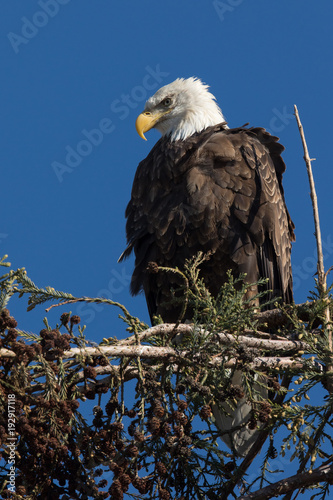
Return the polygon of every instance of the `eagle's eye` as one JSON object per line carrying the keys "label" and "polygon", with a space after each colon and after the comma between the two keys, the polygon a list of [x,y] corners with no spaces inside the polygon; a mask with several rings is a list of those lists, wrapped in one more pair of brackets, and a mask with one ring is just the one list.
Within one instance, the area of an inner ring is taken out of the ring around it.
{"label": "eagle's eye", "polygon": [[166,107],[170,106],[172,102],[171,98],[165,98],[161,103],[162,105]]}

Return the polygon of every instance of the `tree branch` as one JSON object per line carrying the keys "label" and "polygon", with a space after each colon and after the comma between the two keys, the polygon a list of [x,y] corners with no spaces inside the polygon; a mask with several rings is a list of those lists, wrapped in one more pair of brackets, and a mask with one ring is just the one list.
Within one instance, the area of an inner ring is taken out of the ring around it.
{"label": "tree branch", "polygon": [[311,346],[304,342],[299,341],[281,340],[260,339],[251,337],[242,336],[240,335],[236,337],[231,334],[223,332],[216,334],[220,343],[228,345],[238,344],[257,349],[263,349],[268,351],[272,351],[273,353],[277,351],[295,353],[299,351],[306,351],[311,352]]}
{"label": "tree branch", "polygon": [[[233,335],[225,331],[216,334],[216,338],[222,345],[239,344],[243,344],[249,347],[274,351],[291,352],[306,351],[311,352],[311,346],[305,342],[290,340],[283,337],[274,338],[266,332],[260,332],[252,330],[245,330],[243,335]],[[150,328],[136,335],[117,342],[117,346],[127,346],[134,345],[147,339],[156,336],[170,335],[170,333],[179,334],[190,334],[193,328],[193,324],[165,324],[161,324]],[[210,331],[200,330],[200,333],[210,335]],[[258,335],[266,338],[257,338]]]}
{"label": "tree branch", "polygon": [[[323,296],[325,296],[327,289],[327,273],[325,273],[320,224],[317,198],[313,176],[312,171],[311,160],[309,154],[302,124],[299,117],[297,106],[295,104],[294,109],[297,122],[303,146],[304,154],[304,160],[306,164],[310,187],[310,192],[312,203],[315,228],[315,234],[317,245],[318,262],[317,260],[318,280],[319,288]],[[330,352],[333,353],[333,347],[332,332],[330,316],[329,304],[328,302],[325,311],[325,316],[326,326],[328,333],[328,344]],[[333,393],[333,381],[328,381],[328,389],[330,393]],[[332,371],[333,367],[333,363],[332,360],[329,367],[328,365],[328,371]]]}
{"label": "tree branch", "polygon": [[310,158],[302,124],[300,120],[298,110],[296,105],[294,105],[295,116],[297,121],[298,126],[302,142],[304,153],[304,160],[306,164],[310,187],[310,194],[312,202],[313,212],[315,227],[315,233],[317,245],[318,261],[317,265],[318,269],[318,275],[319,283],[325,290],[326,280],[324,269],[323,254],[322,248],[321,231],[320,226],[318,205],[317,198],[313,176],[311,162],[315,160]]}
{"label": "tree branch", "polygon": [[[74,348],[64,352],[61,356],[57,353],[56,358],[68,359],[73,358],[79,355],[95,357],[103,355],[116,358],[121,357],[155,359],[163,360],[167,359],[178,365],[182,365],[190,361],[195,362],[196,358],[187,350],[180,351],[169,347],[141,346],[102,346],[98,347]],[[265,371],[268,369],[292,369],[297,371],[301,370],[310,363],[320,372],[321,371],[321,365],[308,359],[298,359],[287,357],[280,357],[274,356],[272,357],[257,357],[246,365],[251,369]],[[221,356],[216,356],[208,363],[212,366],[223,363],[225,368],[232,368],[239,365],[239,360],[234,358],[226,360]],[[7,349],[0,349],[0,357],[7,358],[14,358],[17,354]],[[110,370],[112,370],[113,365],[110,365]],[[107,366],[104,371],[107,372]],[[52,355],[52,350],[49,354]]]}
{"label": "tree branch", "polygon": [[295,491],[297,489],[301,489],[319,482],[327,482],[332,483],[333,479],[333,464],[327,464],[321,466],[316,469],[301,474],[297,474],[288,478],[279,481],[247,495],[239,498],[239,500],[266,500],[286,493]]}

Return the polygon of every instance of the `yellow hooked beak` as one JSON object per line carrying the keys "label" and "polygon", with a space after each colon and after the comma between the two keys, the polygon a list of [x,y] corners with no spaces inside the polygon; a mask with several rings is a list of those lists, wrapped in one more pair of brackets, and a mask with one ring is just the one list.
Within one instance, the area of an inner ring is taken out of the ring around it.
{"label": "yellow hooked beak", "polygon": [[152,113],[152,112],[147,111],[142,113],[137,117],[136,122],[136,128],[137,132],[142,139],[147,140],[144,134],[146,132],[153,128],[158,121],[166,112],[156,112]]}

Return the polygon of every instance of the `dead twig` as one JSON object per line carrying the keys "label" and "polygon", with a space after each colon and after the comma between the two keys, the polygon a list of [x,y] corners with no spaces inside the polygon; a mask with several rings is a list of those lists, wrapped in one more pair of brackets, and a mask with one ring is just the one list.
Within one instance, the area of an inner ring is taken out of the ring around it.
{"label": "dead twig", "polygon": [[[294,108],[297,122],[303,146],[304,154],[304,160],[306,164],[310,187],[310,192],[312,203],[315,228],[315,234],[317,246],[317,253],[318,259],[317,264],[319,290],[323,298],[327,292],[327,273],[325,273],[320,224],[317,198],[313,176],[311,163],[314,159],[310,158],[303,128],[296,104]],[[331,353],[333,353],[332,330],[330,316],[329,304],[328,302],[325,311],[325,320],[328,333],[328,346]],[[333,391],[333,382],[329,383],[329,390],[331,394]],[[328,371],[332,371],[333,365],[332,361],[328,367]]]}
{"label": "dead twig", "polygon": [[321,231],[320,226],[318,205],[317,198],[313,176],[311,162],[315,160],[314,158],[310,158],[302,124],[300,120],[298,110],[296,105],[294,105],[295,116],[297,121],[298,126],[302,142],[304,153],[304,160],[306,164],[310,187],[310,194],[312,202],[314,220],[315,228],[315,234],[317,245],[318,263],[317,261],[318,278],[319,284],[323,287],[323,291],[327,290],[326,289],[326,279],[324,270],[323,253],[322,248]]}

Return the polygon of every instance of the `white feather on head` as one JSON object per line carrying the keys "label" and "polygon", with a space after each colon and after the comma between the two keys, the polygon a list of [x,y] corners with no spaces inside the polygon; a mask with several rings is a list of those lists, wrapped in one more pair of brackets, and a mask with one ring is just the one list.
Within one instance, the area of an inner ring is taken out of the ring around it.
{"label": "white feather on head", "polygon": [[214,95],[209,92],[209,86],[205,84],[199,79],[195,77],[191,77],[187,79],[180,78],[161,88],[151,97],[146,101],[144,112],[151,112],[162,105],[162,102],[166,99],[170,98],[172,102],[170,109],[161,119],[157,121],[154,127],[160,131],[162,135],[170,135],[170,141],[183,140],[195,133],[200,132],[209,127],[225,121],[224,117],[221,110],[217,104]]}

